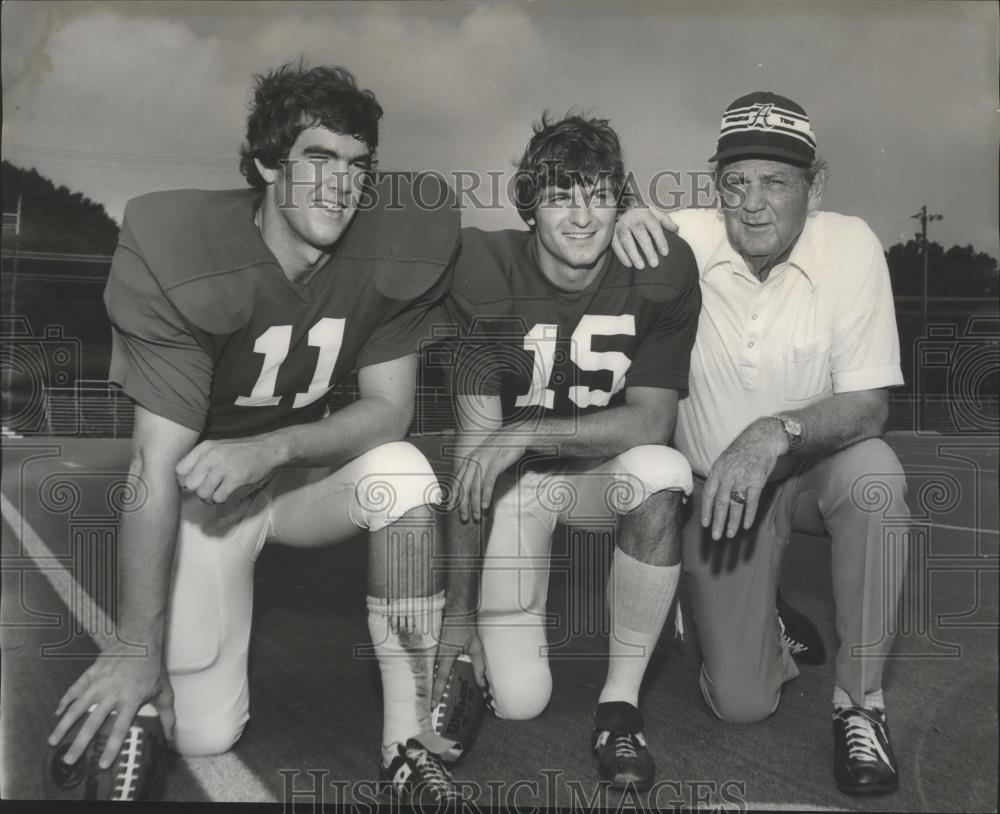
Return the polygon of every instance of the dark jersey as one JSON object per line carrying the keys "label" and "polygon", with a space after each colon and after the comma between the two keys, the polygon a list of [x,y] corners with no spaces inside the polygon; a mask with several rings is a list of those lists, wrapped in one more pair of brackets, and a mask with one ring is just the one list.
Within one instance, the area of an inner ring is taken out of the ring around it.
{"label": "dark jersey", "polygon": [[701,301],[697,269],[690,247],[674,235],[669,236],[669,254],[658,267],[639,271],[622,266],[611,254],[603,271],[585,290],[569,293],[552,286],[538,268],[533,233],[515,230],[492,232],[464,228],[452,291],[445,305],[448,317],[458,323],[462,331],[453,376],[457,393],[500,395],[505,419],[523,415],[526,409],[565,417],[621,403],[625,387],[636,386],[686,390],[690,355],[695,336]]}
{"label": "dark jersey", "polygon": [[247,436],[323,417],[332,387],[353,370],[414,353],[429,330],[438,303],[449,288],[459,229],[458,211],[446,205],[433,209],[417,207],[403,185],[398,185],[390,202],[387,186],[375,186],[372,207],[358,211],[327,261],[304,281],[289,281],[262,239],[253,219],[262,194],[254,190],[164,192],[137,198],[128,204],[104,299],[114,328],[110,378],[143,407],[212,438]]}

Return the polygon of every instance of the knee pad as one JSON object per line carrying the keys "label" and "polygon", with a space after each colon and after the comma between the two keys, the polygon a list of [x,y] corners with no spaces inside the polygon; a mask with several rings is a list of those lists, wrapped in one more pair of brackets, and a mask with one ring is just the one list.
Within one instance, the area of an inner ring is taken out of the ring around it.
{"label": "knee pad", "polygon": [[432,468],[423,454],[410,443],[400,441],[381,445],[360,456],[354,463],[360,467],[362,474],[357,483],[356,494],[361,523],[371,531],[378,531],[414,509],[439,503],[441,499],[441,490]]}
{"label": "knee pad", "polygon": [[167,669],[172,674],[188,674],[206,671],[221,658],[231,658],[233,652],[246,649],[249,638],[250,615],[252,610],[253,562],[244,550],[239,527],[235,525],[226,536],[213,533],[211,526],[213,510],[192,498],[184,498],[179,528],[166,627],[165,648]]}
{"label": "knee pad", "polygon": [[541,714],[547,706],[551,697],[553,679],[546,660],[542,659],[539,664],[525,665],[502,665],[500,670],[489,670],[489,689],[493,699],[493,709],[498,717],[511,720],[530,720]]}
{"label": "knee pad", "polygon": [[172,740],[172,748],[183,756],[190,757],[221,754],[229,750],[241,736],[249,719],[249,693],[245,662],[237,660],[230,662],[221,662],[206,670],[197,673],[169,674],[174,694],[174,708],[176,720]]}
{"label": "knee pad", "polygon": [[485,655],[489,688],[493,701],[493,707],[498,717],[514,720],[527,720],[538,716],[546,707],[551,697],[552,677],[544,650],[547,643],[542,621],[528,612],[497,615],[480,614],[479,631]]}
{"label": "knee pad", "polygon": [[171,602],[165,642],[166,663],[170,674],[192,674],[205,671],[217,662],[222,652],[222,629],[217,595],[204,593],[200,598],[193,597],[194,591],[185,590],[183,594],[175,588],[174,596],[181,594],[181,598]]}
{"label": "knee pad", "polygon": [[[693,478],[691,468],[686,458],[675,449],[662,445],[643,445],[629,449],[617,456],[616,463],[621,466],[623,473],[637,479],[642,483],[644,491],[643,500],[660,491],[669,490],[683,491],[684,495],[690,495],[693,489]],[[643,501],[639,500],[631,509]]]}
{"label": "knee pad", "polygon": [[231,749],[242,735],[246,724],[245,720],[243,723],[231,722],[221,722],[216,728],[201,727],[194,729],[186,729],[176,726],[171,743],[173,750],[183,757],[203,757],[223,754]]}

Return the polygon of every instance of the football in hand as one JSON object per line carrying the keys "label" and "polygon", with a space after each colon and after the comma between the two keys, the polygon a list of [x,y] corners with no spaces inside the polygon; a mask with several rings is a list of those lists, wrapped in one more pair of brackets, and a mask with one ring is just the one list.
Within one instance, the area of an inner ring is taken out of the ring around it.
{"label": "football in hand", "polygon": [[100,769],[99,761],[114,723],[116,713],[112,712],[74,764],[66,764],[63,759],[87,718],[82,715],[56,745],[48,747],[44,773],[45,795],[47,799],[70,800],[120,801],[150,800],[157,793],[166,749],[166,740],[159,717],[151,704],[147,704],[138,712],[114,761],[107,769]]}
{"label": "football in hand", "polygon": [[462,654],[455,659],[439,702],[432,712],[432,723],[435,732],[442,737],[459,744],[447,757],[456,760],[473,745],[487,712],[486,691],[477,684],[471,659],[468,655]]}

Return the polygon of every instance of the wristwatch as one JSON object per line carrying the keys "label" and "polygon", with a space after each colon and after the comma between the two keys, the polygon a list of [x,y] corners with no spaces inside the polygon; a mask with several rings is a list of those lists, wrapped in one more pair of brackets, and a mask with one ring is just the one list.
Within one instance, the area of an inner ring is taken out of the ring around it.
{"label": "wristwatch", "polygon": [[788,439],[788,454],[795,454],[802,443],[802,426],[800,422],[793,418],[781,415],[772,415],[767,417],[778,420],[782,425],[784,431]]}

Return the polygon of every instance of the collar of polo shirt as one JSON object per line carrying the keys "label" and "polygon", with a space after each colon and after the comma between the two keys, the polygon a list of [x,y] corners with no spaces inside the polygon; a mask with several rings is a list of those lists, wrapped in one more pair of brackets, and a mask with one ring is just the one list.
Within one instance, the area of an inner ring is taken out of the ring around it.
{"label": "collar of polo shirt", "polygon": [[[796,240],[788,259],[775,268],[790,266],[798,270],[814,290],[816,286],[814,277],[817,269],[817,256],[815,251],[814,218],[810,215],[807,219],[802,231]],[[699,275],[704,279],[714,268],[731,264],[735,270],[756,280],[745,261],[725,237],[719,244],[717,249],[708,257]],[[716,210],[723,235],[725,235],[725,227],[721,210]]]}

